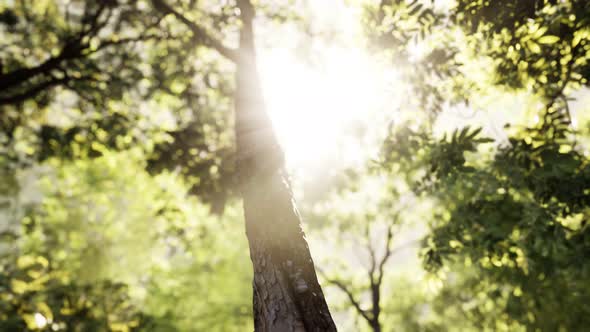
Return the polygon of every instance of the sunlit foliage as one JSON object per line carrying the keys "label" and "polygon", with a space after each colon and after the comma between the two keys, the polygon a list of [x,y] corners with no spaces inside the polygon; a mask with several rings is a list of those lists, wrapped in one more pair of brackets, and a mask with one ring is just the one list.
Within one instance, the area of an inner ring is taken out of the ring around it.
{"label": "sunlit foliage", "polygon": [[[209,330],[226,330],[250,323],[249,281],[249,263],[242,258],[245,242],[240,236],[238,211],[227,212],[224,218],[210,216],[208,207],[190,196],[178,176],[166,173],[153,177],[145,171],[141,153],[136,150],[124,153],[104,151],[103,156],[92,159],[62,162],[52,158],[37,171],[43,173],[35,183],[41,197],[38,204],[27,204],[20,226],[9,239],[13,247],[4,254],[2,274],[3,302],[7,307],[5,317],[7,326],[26,326],[32,330],[105,330],[122,331],[162,326],[181,331],[200,326],[207,326]],[[45,322],[39,324],[39,315],[44,316]]]}
{"label": "sunlit foliage", "polygon": [[[437,137],[429,124],[394,130],[384,145],[382,166],[397,174],[402,174],[417,194],[436,199],[438,205],[430,221],[430,233],[424,241],[423,258],[425,268],[443,279],[438,298],[432,302],[434,310],[450,316],[455,308],[479,330],[581,330],[586,326],[589,273],[587,258],[589,247],[587,226],[590,183],[588,146],[578,143],[588,132],[574,126],[569,94],[588,83],[587,65],[590,48],[587,43],[588,3],[584,1],[518,1],[510,2],[488,1],[458,1],[449,14],[446,25],[459,27],[465,35],[465,51],[478,50],[471,56],[494,64],[494,71],[489,73],[488,87],[498,86],[508,92],[523,88],[538,99],[535,109],[524,110],[528,116],[520,121],[518,116],[506,121],[506,140],[488,138],[478,129],[465,127]],[[470,68],[468,62],[459,65],[459,70],[469,76],[461,67]],[[469,95],[464,95],[465,101],[472,101]]]}

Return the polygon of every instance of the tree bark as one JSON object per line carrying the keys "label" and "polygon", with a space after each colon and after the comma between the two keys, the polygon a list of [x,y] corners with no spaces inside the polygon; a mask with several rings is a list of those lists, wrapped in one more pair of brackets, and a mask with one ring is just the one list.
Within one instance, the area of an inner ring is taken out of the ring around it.
{"label": "tree bark", "polygon": [[371,283],[372,309],[372,315],[370,323],[371,327],[374,332],[381,332],[381,325],[379,321],[380,312],[381,312],[380,300],[381,282],[376,283],[372,281]]}
{"label": "tree bark", "polygon": [[239,0],[242,22],[239,56],[237,61],[235,106],[238,167],[242,190],[246,229],[254,271],[253,289],[254,322],[256,331],[298,331],[337,331],[332,319],[321,288],[318,282],[313,262],[300,222],[301,218],[296,208],[285,169],[283,155],[266,112],[256,65],[252,25],[253,9],[248,0]]}

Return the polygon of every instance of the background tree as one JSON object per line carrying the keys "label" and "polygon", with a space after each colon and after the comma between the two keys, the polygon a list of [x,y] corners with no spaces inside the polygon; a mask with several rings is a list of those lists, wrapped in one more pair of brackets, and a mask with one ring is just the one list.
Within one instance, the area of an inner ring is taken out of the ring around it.
{"label": "background tree", "polygon": [[[405,227],[409,222],[404,222],[402,212],[409,204],[402,201],[412,201],[411,193],[405,196],[393,193],[394,189],[386,187],[378,188],[386,178],[377,174],[359,176],[357,181],[349,179],[347,186],[334,193],[330,200],[324,201],[315,207],[314,218],[332,220],[334,224],[330,226],[323,226],[321,241],[332,247],[330,252],[339,252],[343,254],[339,259],[329,254],[321,265],[320,273],[327,285],[332,286],[344,295],[344,309],[351,308],[372,331],[384,331],[385,321],[384,316],[395,316],[397,312],[387,312],[386,309],[389,304],[389,292],[395,292],[397,287],[392,274],[396,269],[390,262],[396,255],[407,253],[409,249],[416,248],[420,242],[419,235],[408,233]],[[392,205],[391,198],[393,198],[400,203]],[[418,237],[412,240],[408,235]]]}

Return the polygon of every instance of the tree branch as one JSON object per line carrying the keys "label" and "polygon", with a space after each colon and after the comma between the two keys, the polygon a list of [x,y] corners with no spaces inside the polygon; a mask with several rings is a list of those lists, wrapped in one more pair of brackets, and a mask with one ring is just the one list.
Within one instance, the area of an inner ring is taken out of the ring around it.
{"label": "tree branch", "polygon": [[62,59],[59,57],[53,57],[39,65],[31,68],[21,68],[5,74],[0,74],[0,90],[4,90],[12,86],[17,85],[39,74],[50,70],[58,66]]}
{"label": "tree branch", "polygon": [[379,263],[378,270],[377,282],[377,286],[381,285],[384,273],[384,266],[389,258],[390,258],[393,252],[391,248],[391,243],[393,236],[393,227],[394,226],[390,225],[388,227],[386,240],[385,247],[385,252]]}
{"label": "tree branch", "polygon": [[28,99],[33,98],[39,94],[39,93],[48,88],[54,86],[61,84],[67,83],[67,81],[71,78],[66,77],[59,79],[52,79],[48,81],[39,84],[33,87],[26,91],[12,96],[4,97],[0,97],[0,105],[14,104],[22,102]]}
{"label": "tree branch", "polygon": [[105,48],[112,46],[117,46],[125,44],[144,41],[151,40],[161,40],[167,38],[167,37],[154,34],[145,34],[135,37],[122,38],[115,40],[108,40],[103,42],[94,50],[87,53],[95,53]]}
{"label": "tree branch", "polygon": [[376,268],[376,264],[377,264],[375,252],[372,246],[371,247],[370,229],[369,225],[367,222],[365,229],[365,235],[367,242],[367,249],[369,253],[370,257],[370,265],[368,273],[371,289],[373,288],[375,284],[375,280],[374,275]]}
{"label": "tree branch", "polygon": [[322,270],[318,268],[317,271],[323,276],[327,283],[335,286],[345,293],[349,300],[352,305],[359,314],[370,324],[372,324],[372,317],[370,317],[366,310],[362,309],[359,302],[356,299],[354,295],[347,287],[342,281],[335,279],[328,278]]}
{"label": "tree branch", "polygon": [[42,63],[36,66],[28,68],[20,68],[4,74],[0,73],[0,91],[15,87],[40,74],[47,74],[60,66],[63,61],[77,58],[83,56],[83,50],[90,46],[81,42],[84,37],[90,34],[96,34],[99,30],[103,28],[110,18],[110,13],[102,23],[97,21],[105,9],[105,5],[100,5],[96,11],[92,13],[88,10],[88,5],[85,9],[85,14],[82,23],[89,26],[87,29],[83,27],[77,35],[73,35],[65,44],[57,56],[53,56]]}
{"label": "tree branch", "polygon": [[219,40],[209,34],[206,29],[200,26],[196,23],[190,20],[172,7],[163,0],[151,0],[156,9],[162,11],[164,15],[171,14],[186,25],[193,33],[193,37],[196,41],[204,46],[212,48],[218,52],[223,56],[233,62],[237,62],[238,58],[237,50],[227,47]]}

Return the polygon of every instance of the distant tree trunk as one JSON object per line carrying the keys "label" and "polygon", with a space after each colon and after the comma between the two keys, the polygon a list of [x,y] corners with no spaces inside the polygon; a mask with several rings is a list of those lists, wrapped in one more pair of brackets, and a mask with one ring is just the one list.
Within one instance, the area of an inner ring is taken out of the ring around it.
{"label": "distant tree trunk", "polygon": [[372,302],[372,315],[370,323],[371,327],[374,332],[381,332],[381,325],[379,319],[380,314],[381,310],[380,298],[381,290],[381,282],[377,283],[372,282],[371,292]]}
{"label": "distant tree trunk", "polygon": [[236,133],[238,160],[238,171],[240,176],[247,233],[254,270],[253,288],[254,292],[254,319],[256,331],[337,331],[332,319],[321,288],[318,282],[311,255],[300,224],[300,216],[295,206],[287,175],[284,168],[284,159],[266,112],[257,71],[252,27],[253,9],[248,0],[238,0],[243,24],[240,39],[239,58],[237,62],[235,107],[236,115]]}

